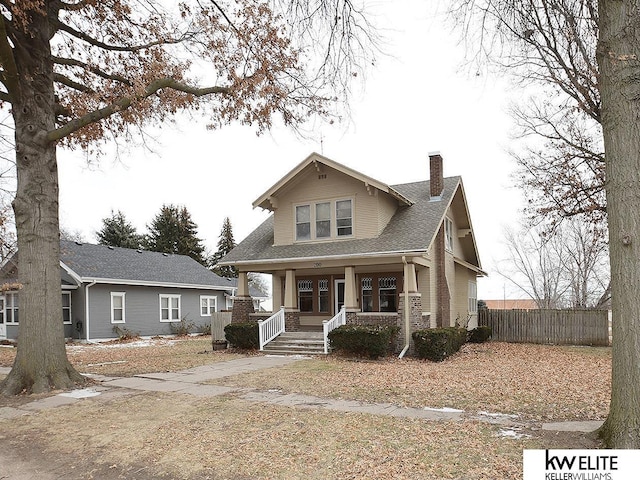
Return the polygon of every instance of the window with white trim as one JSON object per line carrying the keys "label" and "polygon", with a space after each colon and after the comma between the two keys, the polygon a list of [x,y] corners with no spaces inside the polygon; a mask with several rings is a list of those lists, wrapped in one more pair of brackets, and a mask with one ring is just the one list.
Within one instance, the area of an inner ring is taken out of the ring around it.
{"label": "window with white trim", "polygon": [[361,280],[361,285],[362,293],[361,291],[362,305],[362,312],[372,312],[374,309],[373,284],[373,279],[370,277],[363,277]]}
{"label": "window with white trim", "polygon": [[313,280],[298,280],[298,304],[300,312],[313,312]]}
{"label": "window with white trim", "polygon": [[321,240],[335,238],[353,236],[353,203],[352,199],[344,199],[346,200],[326,201],[295,206],[295,241]]}
{"label": "window with white trim", "polygon": [[18,294],[13,292],[5,293],[5,324],[19,324],[19,305]]}
{"label": "window with white trim", "polygon": [[316,225],[315,234],[316,238],[329,238],[331,235],[331,206],[330,202],[323,202],[315,205],[316,214],[315,221],[315,227]]}
{"label": "window with white trim", "polygon": [[449,217],[445,217],[444,223],[445,227],[445,249],[448,251],[453,252],[453,222]]}
{"label": "window with white trim", "polygon": [[311,210],[310,205],[301,205],[296,207],[296,240],[311,240]]}
{"label": "window with white trim", "polygon": [[379,297],[379,308],[380,312],[397,312],[397,305],[396,300],[397,296],[396,277],[381,277],[378,279]]}
{"label": "window with white trim", "polygon": [[469,281],[468,285],[468,311],[471,315],[477,313],[477,303],[478,305],[477,296],[477,284],[473,281]]}
{"label": "window with white trim", "polygon": [[351,200],[342,200],[336,202],[336,214],[337,236],[351,236],[353,232],[352,204]]}
{"label": "window with white trim", "polygon": [[111,323],[115,324],[118,323],[125,323],[126,319],[125,310],[125,292],[111,292]]}
{"label": "window with white trim", "polygon": [[64,324],[72,324],[71,307],[71,292],[62,292],[62,316]]}
{"label": "window with white trim", "polygon": [[200,296],[201,316],[209,316],[213,313],[217,311],[217,297],[213,296]]}
{"label": "window with white trim", "polygon": [[181,295],[165,295],[159,294],[160,312],[160,322],[179,322],[181,317]]}
{"label": "window with white trim", "polygon": [[328,279],[319,279],[318,282],[318,311],[322,313],[329,313],[330,309],[329,286]]}

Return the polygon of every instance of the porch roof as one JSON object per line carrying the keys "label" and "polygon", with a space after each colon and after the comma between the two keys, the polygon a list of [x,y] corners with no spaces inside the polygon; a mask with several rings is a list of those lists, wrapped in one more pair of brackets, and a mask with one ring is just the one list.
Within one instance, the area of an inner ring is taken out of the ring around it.
{"label": "porch roof", "polygon": [[456,176],[444,178],[444,189],[440,200],[432,201],[429,192],[429,181],[424,181],[392,186],[393,189],[412,201],[412,206],[399,207],[386,227],[378,237],[365,239],[343,240],[328,242],[313,242],[274,246],[274,231],[273,216],[270,217],[226,256],[221,260],[220,264],[227,265],[253,264],[263,262],[271,264],[278,260],[287,261],[349,256],[370,256],[376,254],[385,254],[411,252],[427,252],[444,217],[446,211],[455,193],[461,184],[461,178]]}

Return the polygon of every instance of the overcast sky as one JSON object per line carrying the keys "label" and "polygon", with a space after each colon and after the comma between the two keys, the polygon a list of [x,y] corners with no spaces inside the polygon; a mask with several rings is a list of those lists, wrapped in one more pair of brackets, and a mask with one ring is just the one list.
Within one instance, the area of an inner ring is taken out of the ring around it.
{"label": "overcast sky", "polygon": [[87,158],[78,152],[59,152],[61,224],[68,230],[81,232],[86,241],[95,242],[95,232],[101,228],[101,219],[120,209],[141,233],[164,202],[185,205],[191,213],[209,250],[215,251],[224,216],[230,217],[236,242],[240,241],[267,217],[268,213],[251,207],[253,200],[314,151],[388,184],[406,183],[428,178],[428,153],[437,150],[444,156],[444,176],[462,175],[483,269],[490,273],[490,277],[479,281],[478,298],[522,297],[495,272],[496,262],[504,257],[502,242],[503,226],[515,223],[520,219],[521,195],[512,185],[513,162],[507,153],[512,122],[506,113],[510,94],[506,83],[484,75],[475,76],[462,66],[465,52],[437,12],[437,2],[400,0],[377,5],[378,23],[386,28],[386,56],[380,58],[361,89],[356,88],[350,123],[316,128],[313,139],[302,140],[282,128],[258,138],[250,127],[229,126],[214,132],[205,130],[205,121],[198,118],[179,117],[175,123],[150,132],[159,140],[150,153],[141,147],[131,147],[117,156],[109,151],[97,165],[87,166]]}

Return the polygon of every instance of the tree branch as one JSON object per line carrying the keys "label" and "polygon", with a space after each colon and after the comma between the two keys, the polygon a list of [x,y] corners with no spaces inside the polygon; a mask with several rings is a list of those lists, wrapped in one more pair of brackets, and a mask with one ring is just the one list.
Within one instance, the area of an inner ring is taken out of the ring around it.
{"label": "tree branch", "polygon": [[86,93],[95,93],[93,89],[90,88],[63,75],[58,73],[54,73],[54,81],[62,84],[68,87],[81,92]]}
{"label": "tree branch", "polygon": [[107,80],[111,80],[123,83],[128,86],[133,86],[133,83],[128,79],[120,75],[110,74],[106,72],[95,66],[86,63],[79,60],[67,58],[52,56],[52,60],[59,65],[72,66],[76,66],[84,69],[98,76]]}
{"label": "tree branch", "polygon": [[2,82],[6,87],[10,98],[14,98],[19,92],[20,86],[18,80],[17,68],[12,48],[8,41],[5,21],[6,23],[7,19],[0,13],[0,64],[2,67],[2,72],[0,75],[2,79]]}
{"label": "tree branch", "polygon": [[199,97],[214,94],[226,94],[230,92],[229,87],[213,87],[201,88],[193,87],[170,78],[163,78],[155,81],[146,87],[141,95],[124,97],[105,107],[86,114],[79,118],[73,120],[61,127],[51,131],[47,134],[47,139],[52,142],[59,140],[76,131],[90,124],[107,118],[114,114],[128,109],[135,101],[139,101],[149,97],[164,88],[168,88],[181,92]]}

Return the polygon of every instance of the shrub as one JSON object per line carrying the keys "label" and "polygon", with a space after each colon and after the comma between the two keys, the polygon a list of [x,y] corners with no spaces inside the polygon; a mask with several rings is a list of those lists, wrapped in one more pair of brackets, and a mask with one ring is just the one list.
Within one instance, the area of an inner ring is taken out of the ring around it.
{"label": "shrub", "polygon": [[193,322],[187,321],[186,317],[183,317],[181,321],[177,323],[170,323],[170,330],[172,334],[179,336],[187,336],[195,328],[195,324]]}
{"label": "shrub", "polygon": [[487,326],[478,326],[469,332],[468,341],[474,343],[483,343],[491,338],[492,332],[491,327]]}
{"label": "shrub", "polygon": [[466,341],[467,333],[466,329],[453,327],[448,328],[441,328],[421,330],[417,331],[412,334],[415,344],[416,355],[420,358],[422,358],[437,362],[442,361],[446,358],[457,352]]}
{"label": "shrub", "polygon": [[257,322],[249,322],[247,323],[232,323],[225,326],[224,329],[226,338],[229,343],[237,348],[244,349],[259,349],[259,327]]}
{"label": "shrub", "polygon": [[335,329],[328,334],[329,341],[332,349],[338,351],[348,354],[361,356],[365,356],[372,359],[378,358],[388,353],[399,330],[398,326],[352,325],[344,325]]}
{"label": "shrub", "polygon": [[114,325],[112,330],[117,336],[119,341],[127,341],[139,339],[140,337],[139,333],[131,331],[125,327],[119,327],[118,325]]}
{"label": "shrub", "polygon": [[210,323],[206,323],[198,326],[198,332],[202,335],[206,336],[207,335],[211,335],[211,325]]}

